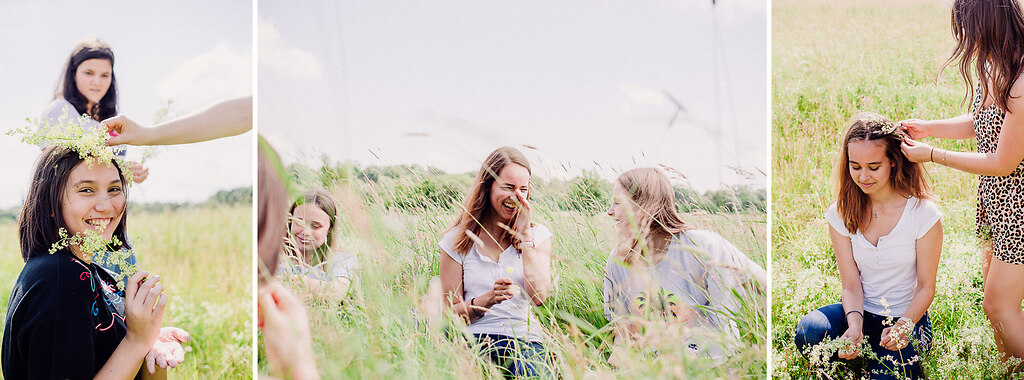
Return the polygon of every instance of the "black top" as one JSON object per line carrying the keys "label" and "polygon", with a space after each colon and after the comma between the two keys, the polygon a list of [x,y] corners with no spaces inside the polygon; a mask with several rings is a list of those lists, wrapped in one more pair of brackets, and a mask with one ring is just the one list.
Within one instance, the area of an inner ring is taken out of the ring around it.
{"label": "black top", "polygon": [[12,290],[8,306],[2,346],[2,371],[6,379],[92,379],[127,334],[124,321],[124,292],[116,288],[116,282],[108,272],[95,264],[87,264],[72,256],[58,253],[37,255],[26,263]]}

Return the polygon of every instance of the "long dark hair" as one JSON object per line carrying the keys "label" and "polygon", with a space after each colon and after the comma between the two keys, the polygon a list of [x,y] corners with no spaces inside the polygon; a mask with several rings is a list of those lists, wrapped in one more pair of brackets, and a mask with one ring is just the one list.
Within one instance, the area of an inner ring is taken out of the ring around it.
{"label": "long dark hair", "polygon": [[863,219],[871,208],[869,196],[862,191],[849,173],[849,158],[848,145],[854,141],[877,141],[885,144],[885,155],[894,165],[890,173],[890,183],[896,194],[913,196],[922,199],[932,198],[927,182],[926,173],[922,164],[910,161],[900,150],[904,135],[894,122],[878,114],[865,112],[855,115],[845,135],[835,165],[833,179],[834,177],[837,210],[842,219],[847,230],[854,233],[861,228]]}
{"label": "long dark hair", "polygon": [[[50,248],[60,240],[59,229],[67,229],[62,213],[65,194],[65,188],[71,172],[84,161],[77,151],[59,146],[51,146],[44,149],[37,162],[30,186],[29,193],[25,200],[24,205],[18,218],[19,240],[23,258],[26,262],[33,257],[49,253]],[[126,233],[128,204],[126,200],[125,209],[118,225],[113,233],[121,244],[120,248],[130,249]],[[111,159],[110,164],[117,168],[118,175],[123,184],[128,184],[117,162]],[[66,247],[58,251],[70,255],[70,250]],[[127,201],[128,186],[122,186]]]}
{"label": "long dark hair", "polygon": [[[95,38],[89,38],[77,45],[71,53],[65,65],[64,74],[59,83],[53,99],[64,98],[74,106],[78,114],[87,114],[98,121],[115,116],[117,112],[117,86],[116,77],[113,71],[114,61],[114,55],[108,44]],[[104,59],[110,62],[112,69],[110,86],[103,98],[89,110],[88,101],[78,90],[75,80],[75,76],[79,65],[88,59]]]}
{"label": "long dark hair", "polygon": [[[477,236],[481,236],[483,228],[482,223],[493,211],[488,202],[492,185],[502,169],[511,164],[519,165],[527,169],[528,173],[532,173],[528,160],[518,149],[506,146],[497,149],[488,155],[474,179],[473,184],[463,203],[463,208],[450,230],[454,229],[458,232],[453,245],[455,251],[463,255],[467,254],[474,243],[465,231],[470,231]],[[520,242],[518,238],[504,229],[500,236],[494,237],[502,241],[508,241],[517,246]],[[508,226],[516,225],[514,221],[509,221]]]}
{"label": "long dark hair", "polygon": [[[992,98],[997,106],[1004,111],[1008,111],[1007,102],[1011,98],[1010,89],[1024,69],[1024,16],[1022,13],[1020,0],[956,0],[953,5],[951,19],[952,33],[956,41],[956,45],[951,55],[943,65],[943,69],[955,61],[966,86],[964,102],[973,97],[974,84],[971,78],[972,71],[979,81],[982,100]],[[980,111],[981,106],[973,112]]]}
{"label": "long dark hair", "polygon": [[[314,189],[306,192],[292,203],[288,211],[289,218],[293,217],[295,208],[301,205],[308,204],[314,205],[323,211],[329,216],[330,220],[325,244],[316,248],[312,260],[312,265],[316,265],[326,260],[328,254],[334,246],[334,242],[338,213],[337,203],[326,191]],[[289,223],[289,233],[291,233],[291,226]]]}

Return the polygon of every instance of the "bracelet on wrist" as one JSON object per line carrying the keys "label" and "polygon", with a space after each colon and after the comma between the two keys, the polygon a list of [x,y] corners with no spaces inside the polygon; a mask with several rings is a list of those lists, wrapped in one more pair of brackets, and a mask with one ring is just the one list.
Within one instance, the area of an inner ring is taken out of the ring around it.
{"label": "bracelet on wrist", "polygon": [[475,298],[474,296],[469,302],[468,306],[470,310],[473,314],[475,316],[480,317],[480,316],[474,304]]}
{"label": "bracelet on wrist", "polygon": [[930,154],[930,162],[935,162],[933,156],[933,152],[934,154],[935,147],[931,147]]}
{"label": "bracelet on wrist", "polygon": [[860,315],[863,322],[864,318],[864,316],[862,312],[859,310],[851,310],[846,313],[846,317],[848,318],[851,313],[856,313]]}

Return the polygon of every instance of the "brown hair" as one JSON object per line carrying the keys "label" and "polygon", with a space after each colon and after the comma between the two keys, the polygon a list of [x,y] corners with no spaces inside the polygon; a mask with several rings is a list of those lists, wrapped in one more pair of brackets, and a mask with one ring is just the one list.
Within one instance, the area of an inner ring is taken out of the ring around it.
{"label": "brown hair", "polygon": [[[456,219],[455,223],[448,231],[455,230],[459,232],[455,239],[453,247],[458,254],[466,255],[474,243],[465,231],[469,231],[479,237],[483,229],[482,224],[493,211],[488,202],[492,185],[499,174],[505,167],[511,164],[519,165],[525,168],[532,174],[529,162],[519,150],[506,146],[497,149],[488,155],[482,164],[474,180],[473,184],[462,205],[463,210]],[[520,239],[507,231],[503,231],[500,236],[493,237],[503,241],[508,241],[517,246]],[[506,224],[510,226],[514,225],[515,221],[513,220]]]}
{"label": "brown hair", "polygon": [[257,228],[258,244],[258,252],[260,260],[260,266],[258,270],[261,282],[273,277],[277,269],[279,256],[284,243],[283,237],[286,230],[287,220],[286,216],[287,198],[285,187],[280,178],[277,170],[271,161],[271,156],[276,160],[276,155],[268,144],[260,137],[259,141],[258,160],[258,224]]}
{"label": "brown hair", "polygon": [[627,209],[634,222],[630,225],[621,225],[619,232],[619,240],[618,257],[627,264],[635,264],[643,257],[647,257],[655,235],[659,233],[665,233],[672,235],[695,227],[685,222],[680,215],[676,212],[674,191],[668,178],[656,168],[638,168],[624,172],[617,179],[615,183],[630,195],[630,200],[637,210],[634,214],[632,207]]}
{"label": "brown hair", "polygon": [[[337,202],[326,191],[315,189],[307,191],[301,196],[294,201],[288,211],[288,217],[292,219],[295,208],[301,205],[308,204],[313,204],[327,214],[330,219],[325,245],[316,248],[311,265],[316,265],[324,261],[329,252],[334,246],[334,238],[336,230],[338,211]],[[288,232],[291,233],[291,227],[289,223]]]}
{"label": "brown hair", "polygon": [[903,133],[894,122],[878,114],[865,112],[855,115],[845,134],[835,165],[833,178],[837,210],[848,231],[855,234],[861,227],[862,220],[870,209],[870,199],[859,187],[848,171],[849,163],[848,145],[854,141],[876,141],[884,144],[886,157],[894,164],[890,176],[890,182],[896,194],[913,196],[922,199],[931,198],[923,165],[910,161],[901,151],[901,143],[904,137]]}
{"label": "brown hair", "polygon": [[993,98],[996,105],[1006,112],[1012,85],[1021,74],[1024,57],[1024,17],[1019,0],[956,0],[953,5],[951,17],[951,29],[956,42],[954,50],[941,69],[956,61],[961,76],[964,80],[966,88],[964,102],[973,97],[974,84],[971,78],[972,70],[979,80],[982,100]]}
{"label": "brown hair", "polygon": [[[17,221],[19,230],[19,240],[23,258],[27,262],[30,258],[48,253],[52,245],[61,239],[58,230],[67,228],[62,215],[66,184],[72,171],[84,161],[79,152],[69,148],[53,145],[44,149],[36,164],[30,187]],[[119,224],[115,229],[113,234],[120,243],[120,248],[130,249],[126,232],[128,213],[128,184],[120,167],[114,159],[108,163],[117,169],[126,201]],[[86,159],[94,160],[93,164],[103,164],[88,155]],[[71,253],[66,247],[57,252]]]}

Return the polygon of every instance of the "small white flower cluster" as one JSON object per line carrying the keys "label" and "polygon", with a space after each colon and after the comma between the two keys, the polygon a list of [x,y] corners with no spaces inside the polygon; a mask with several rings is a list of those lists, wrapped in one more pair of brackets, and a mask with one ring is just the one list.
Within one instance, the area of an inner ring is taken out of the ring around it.
{"label": "small white flower cluster", "polygon": [[63,116],[53,122],[47,122],[37,119],[25,119],[31,125],[6,132],[11,136],[22,135],[21,141],[29,144],[43,146],[55,145],[67,148],[78,152],[80,156],[90,167],[95,162],[103,163],[113,161],[120,167],[129,187],[132,182],[132,174],[126,162],[114,154],[114,149],[106,145],[106,140],[110,137],[103,128],[86,128],[87,115],[73,117]]}

